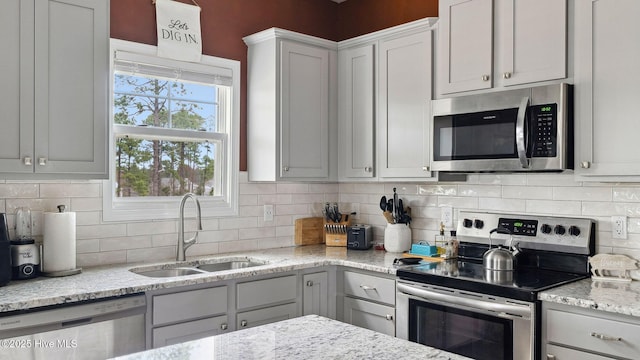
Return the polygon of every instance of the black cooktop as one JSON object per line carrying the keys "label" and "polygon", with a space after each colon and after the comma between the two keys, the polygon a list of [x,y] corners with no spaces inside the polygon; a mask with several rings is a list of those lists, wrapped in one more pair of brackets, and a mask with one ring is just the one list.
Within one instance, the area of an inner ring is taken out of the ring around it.
{"label": "black cooktop", "polygon": [[473,260],[449,260],[440,262],[422,262],[416,265],[402,266],[397,269],[397,277],[407,280],[485,294],[527,301],[536,301],[538,292],[588,277],[588,275],[561,271],[550,270],[533,267],[519,267],[513,271],[499,271],[485,270],[481,261]]}

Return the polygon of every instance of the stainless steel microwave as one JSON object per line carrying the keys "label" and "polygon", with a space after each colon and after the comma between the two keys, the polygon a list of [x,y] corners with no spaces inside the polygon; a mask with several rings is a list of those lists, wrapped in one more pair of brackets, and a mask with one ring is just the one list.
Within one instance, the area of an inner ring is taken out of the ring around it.
{"label": "stainless steel microwave", "polygon": [[573,103],[572,86],[565,83],[551,85],[435,100],[432,103],[432,170],[447,172],[506,172],[561,171],[573,168]]}

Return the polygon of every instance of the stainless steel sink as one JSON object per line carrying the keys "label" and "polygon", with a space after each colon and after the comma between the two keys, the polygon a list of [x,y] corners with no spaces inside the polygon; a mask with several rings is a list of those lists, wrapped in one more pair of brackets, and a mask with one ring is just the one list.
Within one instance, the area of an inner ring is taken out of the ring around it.
{"label": "stainless steel sink", "polygon": [[263,265],[265,264],[263,263],[247,260],[239,260],[237,261],[229,261],[217,263],[203,264],[197,265],[197,268],[208,272],[212,272],[228,270],[246,268]]}
{"label": "stainless steel sink", "polygon": [[132,271],[137,274],[149,277],[163,278],[166,277],[176,277],[190,275],[207,273],[207,271],[195,268],[172,268],[170,269],[161,269],[141,271]]}
{"label": "stainless steel sink", "polygon": [[[213,263],[196,264],[185,266],[159,269],[155,268],[138,268],[130,269],[131,272],[144,276],[157,278],[176,277],[199,274],[203,274],[221,271],[246,268],[263,265],[267,263],[248,260],[230,260]],[[166,264],[170,266],[172,264]]]}

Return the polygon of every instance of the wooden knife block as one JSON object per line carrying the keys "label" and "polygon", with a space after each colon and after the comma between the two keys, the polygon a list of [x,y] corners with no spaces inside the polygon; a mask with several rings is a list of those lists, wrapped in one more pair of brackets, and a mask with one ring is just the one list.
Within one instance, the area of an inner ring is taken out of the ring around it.
{"label": "wooden knife block", "polygon": [[349,215],[342,215],[340,222],[336,222],[324,220],[323,234],[324,236],[326,246],[343,247],[347,247],[347,236],[348,228],[351,223],[351,219],[347,217]]}

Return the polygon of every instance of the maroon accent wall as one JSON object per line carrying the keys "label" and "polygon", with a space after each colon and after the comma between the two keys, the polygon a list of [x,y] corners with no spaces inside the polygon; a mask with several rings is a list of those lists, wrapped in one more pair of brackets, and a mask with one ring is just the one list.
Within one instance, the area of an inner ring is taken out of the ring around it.
{"label": "maroon accent wall", "polygon": [[[437,16],[437,0],[349,0],[340,4],[327,0],[196,0],[202,9],[201,22],[204,54],[237,60],[241,61],[241,69],[240,166],[241,172],[247,169],[246,146],[246,109],[247,49],[242,37],[273,27],[277,27],[331,40],[337,41],[426,17]],[[112,38],[157,45],[155,15],[155,7],[150,0],[111,0],[110,32]],[[185,3],[192,3],[188,0],[178,0]]]}
{"label": "maroon accent wall", "polygon": [[337,15],[337,19],[340,29],[337,40],[339,41],[420,19],[427,17],[438,17],[438,0],[349,0],[339,4]]}

